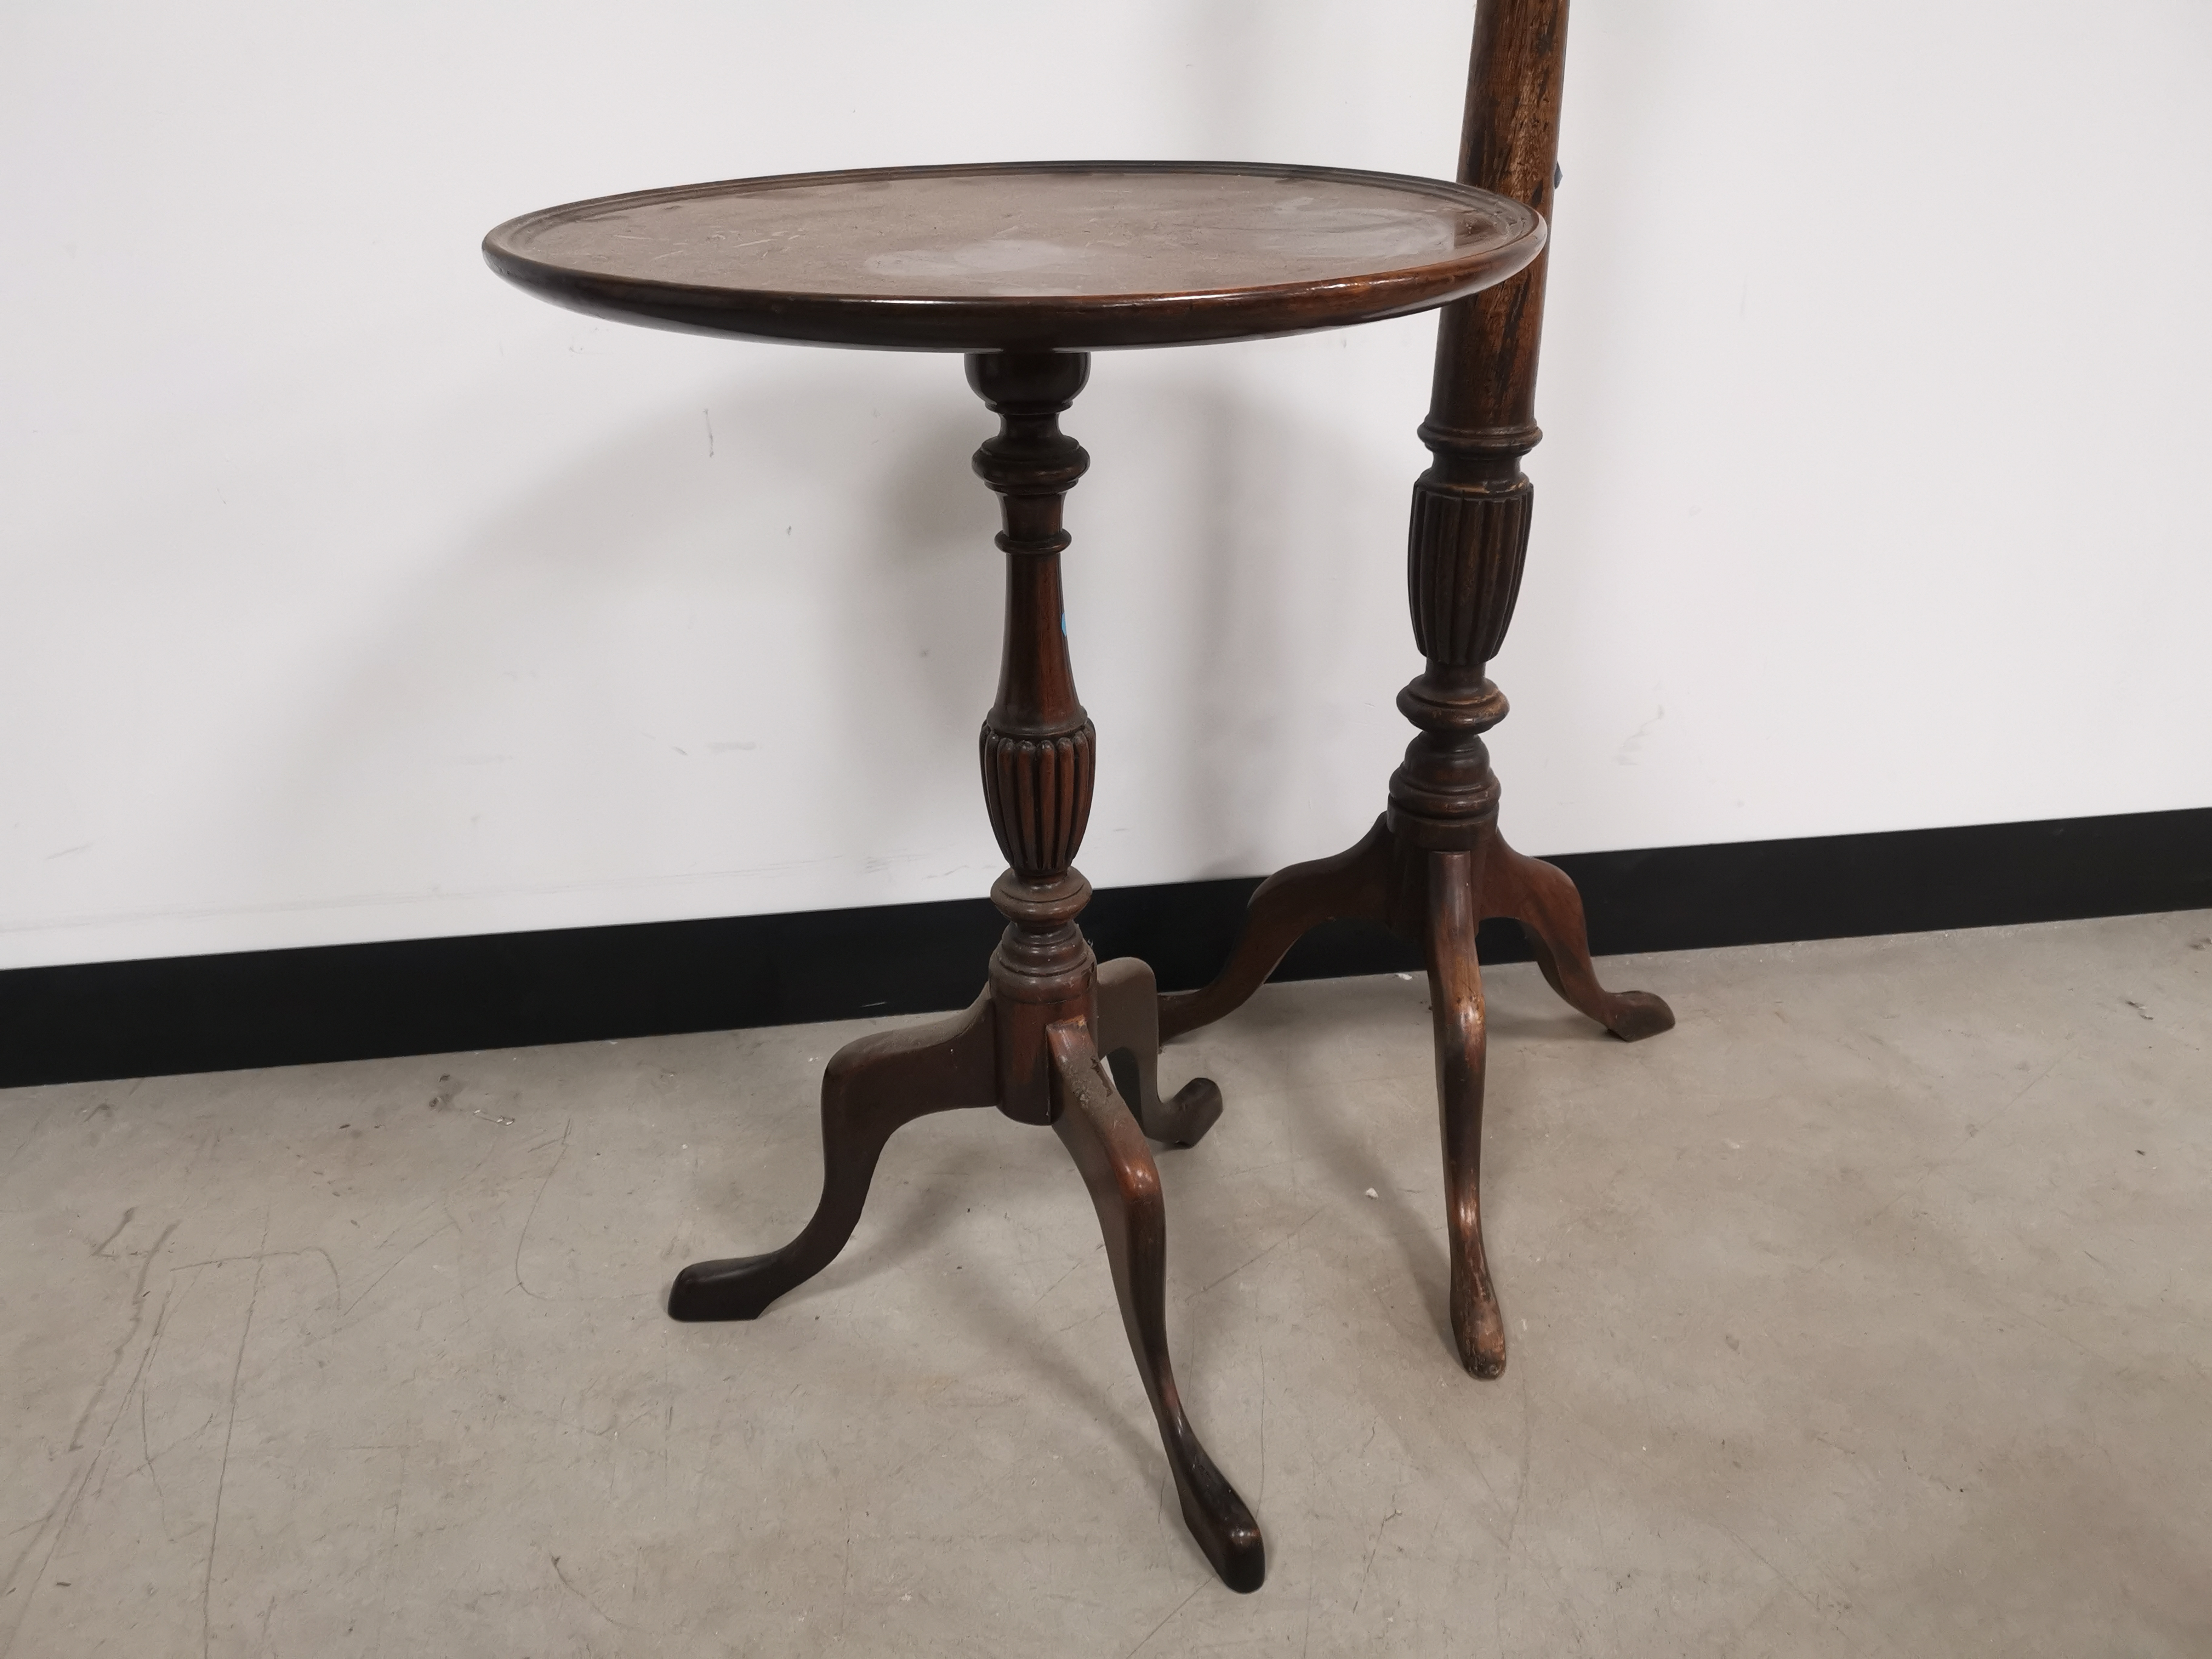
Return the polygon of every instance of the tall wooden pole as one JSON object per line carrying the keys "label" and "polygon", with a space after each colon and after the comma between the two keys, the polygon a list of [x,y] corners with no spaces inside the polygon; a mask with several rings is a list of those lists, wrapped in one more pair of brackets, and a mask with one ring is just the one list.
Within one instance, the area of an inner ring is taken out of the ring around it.
{"label": "tall wooden pole", "polygon": [[[1415,485],[1407,550],[1409,599],[1416,641],[1426,660],[1425,671],[1399,697],[1399,708],[1420,731],[1392,781],[1390,825],[1404,842],[1429,849],[1472,851],[1496,822],[1498,788],[1480,734],[1504,716],[1506,702],[1484,673],[1509,627],[1528,543],[1534,494],[1519,461],[1540,437],[1533,413],[1547,252],[1516,279],[1446,308],[1441,317],[1431,411],[1419,433],[1435,459]],[[1485,0],[1478,9],[1462,145],[1460,178],[1548,213],[1552,205],[1567,14],[1566,0]]]}

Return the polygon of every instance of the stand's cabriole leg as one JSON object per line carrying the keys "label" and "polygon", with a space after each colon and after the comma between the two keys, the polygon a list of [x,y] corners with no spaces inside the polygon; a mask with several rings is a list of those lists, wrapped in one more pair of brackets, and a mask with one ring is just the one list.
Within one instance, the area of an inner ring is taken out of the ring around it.
{"label": "stand's cabriole leg", "polygon": [[780,1250],[751,1257],[696,1262],[680,1271],[671,1291],[667,1310],[673,1318],[689,1322],[756,1318],[773,1301],[822,1270],[840,1253],[857,1224],[880,1152],[896,1129],[922,1115],[954,1108],[989,1106],[994,1098],[993,1012],[988,993],[963,1015],[922,1027],[875,1034],[850,1043],[831,1057],[823,1079],[821,1113],[825,1178],[816,1212],[799,1235]]}
{"label": "stand's cabriole leg", "polygon": [[1072,1021],[1053,1024],[1048,1032],[1062,1109],[1054,1126],[1083,1176],[1097,1212],[1127,1333],[1162,1437],[1188,1528],[1225,1584],[1240,1593],[1258,1589],[1265,1577],[1264,1542],[1249,1510],[1200,1443],[1183,1410],[1169,1355],[1164,1321],[1165,1212],[1158,1170],[1141,1129],[1115,1091],[1084,1024]]}
{"label": "stand's cabriole leg", "polygon": [[1224,1018],[1249,1000],[1303,935],[1322,921],[1356,918],[1385,920],[1393,853],[1387,826],[1379,819],[1362,841],[1342,854],[1285,867],[1265,880],[1249,900],[1241,933],[1228,963],[1212,982],[1198,990],[1165,994],[1159,999],[1159,1027],[1164,1041]]}
{"label": "stand's cabriole leg", "polygon": [[1545,978],[1561,998],[1625,1041],[1637,1041],[1670,1030],[1675,1022],[1668,1006],[1656,994],[1638,991],[1607,993],[1598,981],[1589,954],[1581,898],[1571,879],[1555,866],[1516,852],[1499,836],[1494,836],[1486,867],[1480,915],[1510,916],[1522,926]]}
{"label": "stand's cabriole leg", "polygon": [[1428,960],[1449,1252],[1449,1309],[1455,1346],[1463,1368],[1480,1378],[1495,1378],[1505,1370],[1506,1346],[1503,1319],[1488,1272],[1480,1220],[1480,1164],[1486,1049],[1486,1013],[1474,939],[1478,920],[1475,901],[1482,851],[1430,853]]}

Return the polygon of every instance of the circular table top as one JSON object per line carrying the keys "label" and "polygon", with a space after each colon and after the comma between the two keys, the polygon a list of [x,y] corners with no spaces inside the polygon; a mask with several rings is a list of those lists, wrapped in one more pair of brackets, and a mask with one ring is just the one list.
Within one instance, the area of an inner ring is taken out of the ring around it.
{"label": "circular table top", "polygon": [[1518,203],[1449,181],[1338,169],[1238,163],[1059,162],[889,169],[778,176],[651,191],[557,206],[507,222],[484,239],[486,261],[502,276],[552,301],[598,315],[695,331],[856,347],[937,350],[1087,349],[1249,338],[1373,320],[1432,307],[1507,279],[1535,258],[1547,234],[1540,216]]}

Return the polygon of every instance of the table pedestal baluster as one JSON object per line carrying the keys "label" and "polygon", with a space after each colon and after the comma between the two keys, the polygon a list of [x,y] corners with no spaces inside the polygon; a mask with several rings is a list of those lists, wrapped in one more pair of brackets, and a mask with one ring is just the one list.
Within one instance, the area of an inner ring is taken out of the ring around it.
{"label": "table pedestal baluster", "polygon": [[[1164,1105],[1156,1093],[1158,1032],[1152,971],[1133,959],[1098,965],[1077,922],[1091,890],[1073,863],[1088,820],[1094,781],[1095,731],[1075,692],[1063,616],[1060,556],[1071,539],[1060,525],[1064,497],[1086,469],[1089,457],[1057,424],[1088,377],[1087,354],[988,352],[968,356],[968,380],[1002,424],[975,455],[975,471],[1002,499],[1008,574],[1000,688],[979,740],[983,790],[993,828],[1009,866],[991,893],[1009,924],[990,961],[988,988],[969,1012],[950,1021],[860,1039],[831,1057],[823,1086],[823,1189],[815,1216],[793,1242],[769,1255],[691,1264],[677,1277],[668,1310],[678,1320],[749,1319],[830,1263],[854,1230],[880,1151],[899,1126],[935,1110],[993,1105],[1018,1122],[1052,1125],[1076,1163],[1097,1211],[1122,1317],[1192,1534],[1224,1581],[1237,1590],[1257,1589],[1265,1575],[1264,1545],[1250,1511],[1200,1444],[1182,1408],[1168,1351],[1164,1322],[1165,1215],[1160,1178],[1146,1134],[1188,1146],[1220,1115],[1218,1090],[1198,1079]],[[1137,1086],[1126,1101],[1107,1063],[1113,1056]]]}

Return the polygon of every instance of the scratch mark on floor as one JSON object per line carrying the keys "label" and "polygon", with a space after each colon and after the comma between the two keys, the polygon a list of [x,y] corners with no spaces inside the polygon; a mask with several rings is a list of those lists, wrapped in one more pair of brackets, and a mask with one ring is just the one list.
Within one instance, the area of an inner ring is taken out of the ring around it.
{"label": "scratch mark on floor", "polygon": [[[92,1392],[73,1430],[69,1450],[81,1449],[83,1428],[143,1323],[144,1296],[152,1264],[179,1224],[173,1220],[163,1231],[145,1256],[132,1297],[132,1317],[131,1325],[117,1345],[98,1387]],[[123,1407],[118,1403],[118,1415]],[[127,1391],[123,1403],[127,1403]]]}
{"label": "scratch mark on floor", "polygon": [[562,1568],[560,1556],[550,1554],[549,1559],[560,1583],[605,1622],[617,1628],[643,1633],[653,1633],[647,1627],[617,1620],[610,1615],[590,1596],[568,1578]]}
{"label": "scratch mark on floor", "polygon": [[557,1172],[564,1158],[573,1121],[571,1117],[564,1122],[564,1127],[558,1143],[559,1148],[553,1164],[538,1189],[518,1237],[514,1261],[514,1277],[517,1287],[535,1299],[550,1299],[539,1293],[530,1290],[520,1273],[520,1262],[528,1232],[544,1192]]}
{"label": "scratch mark on floor", "polygon": [[[1035,1298],[1032,1306],[1039,1304],[1079,1268],[1088,1263],[1090,1258],[1086,1256],[1072,1266],[1051,1284],[1046,1291]],[[1103,1251],[1104,1247],[1102,1243],[1092,1254]]]}
{"label": "scratch mark on floor", "polygon": [[[77,1484],[69,1489],[69,1506],[62,1510],[62,1519],[53,1530],[53,1536],[46,1543],[46,1553],[38,1565],[38,1574],[31,1581],[31,1590],[15,1612],[15,1622],[9,1630],[6,1646],[0,1648],[0,1659],[6,1659],[15,1651],[15,1637],[21,1635],[25,1620],[31,1616],[31,1606],[38,1596],[38,1591],[46,1580],[46,1568],[53,1565],[53,1553],[62,1547],[62,1537],[69,1529],[69,1520],[77,1513],[77,1504],[108,1446],[115,1438],[115,1425],[124,1420],[124,1407],[131,1404],[131,1396],[146,1375],[146,1366],[153,1358],[153,1352],[161,1343],[161,1331],[168,1323],[170,1299],[165,1291],[161,1301],[161,1312],[153,1323],[153,1340],[146,1343],[146,1352],[140,1355],[137,1368],[131,1376],[131,1385],[115,1407],[115,1415],[108,1419],[108,1431],[100,1437],[100,1447],[77,1478]],[[149,1264],[168,1240],[168,1233],[176,1231],[175,1224],[171,1223],[145,1256]],[[9,1568],[9,1579],[12,1579],[32,1548],[38,1547],[38,1536],[33,1538],[15,1561],[15,1568]],[[146,1283],[146,1274],[139,1274],[139,1283]]]}
{"label": "scratch mark on floor", "polygon": [[1815,1273],[1842,1256],[1844,1253],[1902,1203],[1918,1199],[1933,1180],[1988,1127],[2003,1117],[2067,1060],[2075,1057],[2075,1048],[2069,1048],[1990,1115],[1971,1127],[1949,1152],[1929,1160],[1905,1189],[1896,1194],[1864,1222],[1852,1229],[1850,1240],[1830,1251],[1814,1265]]}
{"label": "scratch mark on floor", "polygon": [[[71,1490],[65,1488],[58,1493],[44,1516],[5,1534],[11,1537],[22,1531],[33,1531],[33,1535],[18,1553],[5,1578],[10,1594],[24,1560],[36,1547],[46,1524],[71,1497]],[[10,1629],[7,1648],[0,1650],[0,1655],[12,1653],[15,1632],[20,1629],[22,1617],[27,1611],[31,1598],[27,1596],[23,1607],[19,1610],[16,1625]],[[33,1584],[32,1597],[35,1596],[38,1583],[44,1581],[46,1563],[42,1563],[38,1579]],[[46,1560],[51,1561],[52,1551],[50,1547]]]}
{"label": "scratch mark on floor", "polygon": [[1371,1571],[1372,1565],[1382,1535],[1390,1521],[1399,1517],[1402,1512],[1397,1508],[1394,1494],[1390,1513],[1379,1523],[1366,1558],[1359,1586],[1352,1611],[1356,1615],[1363,1600]]}
{"label": "scratch mark on floor", "polygon": [[1317,1207],[1291,1230],[1231,1269],[1200,1287],[1194,1297],[1205,1294],[1218,1285],[1243,1272],[1297,1236],[1322,1212]]}
{"label": "scratch mark on floor", "polygon": [[169,1270],[172,1273],[194,1268],[228,1265],[244,1261],[252,1261],[258,1263],[276,1258],[314,1255],[322,1258],[333,1279],[333,1297],[337,1298],[341,1283],[334,1261],[325,1248],[310,1245],[295,1249],[255,1252],[237,1255],[212,1258],[175,1265]]}
{"label": "scratch mark on floor", "polygon": [[1748,1554],[1771,1572],[1779,1583],[1817,1611],[1822,1610],[1819,1600],[1805,1590],[1758,1549],[1753,1547],[1734,1529],[1723,1525],[1719,1528]]}
{"label": "scratch mark on floor", "polygon": [[359,1308],[381,1281],[417,1250],[452,1226],[459,1233],[449,1215],[447,1219],[410,1246],[379,1273],[358,1295],[353,1303],[342,1310],[341,1317],[349,1316]]}
{"label": "scratch mark on floor", "polygon": [[142,1463],[155,1487],[163,1535],[166,1540],[175,1541],[168,1522],[166,1502],[166,1494],[159,1478],[155,1459],[150,1450],[150,1437],[147,1419],[147,1397],[144,1390],[137,1390],[140,1406]]}
{"label": "scratch mark on floor", "polygon": [[203,1659],[211,1645],[211,1587],[236,1412],[239,1382],[265,1265],[265,1247],[270,1219],[265,1211],[262,1237],[255,1255],[255,1273],[230,1382],[228,1407],[223,1449],[219,1471],[204,1577],[202,1602]]}
{"label": "scratch mark on floor", "polygon": [[1520,1370],[1520,1385],[1522,1395],[1522,1440],[1519,1475],[1516,1498],[1510,1517],[1504,1544],[1509,1558],[1517,1531],[1518,1523],[1527,1502],[1532,1463],[1533,1420],[1533,1401],[1528,1389],[1528,1368],[1524,1364]]}
{"label": "scratch mark on floor", "polygon": [[1203,1580],[1180,1601],[1125,1656],[1125,1659],[1132,1659],[1194,1599],[1205,1584]]}
{"label": "scratch mark on floor", "polygon": [[125,1207],[121,1219],[112,1233],[98,1246],[91,1253],[95,1258],[104,1255],[108,1247],[113,1243],[129,1226],[136,1213],[136,1206]]}
{"label": "scratch mark on floor", "polygon": [[22,1153],[31,1145],[52,1114],[53,1108],[50,1106],[33,1120],[21,1139],[10,1151],[5,1166],[10,1172],[22,1168]]}
{"label": "scratch mark on floor", "polygon": [[[1598,1543],[1598,1554],[1604,1583],[1613,1585],[1615,1577],[1603,1523],[1601,1506],[1589,1468],[1583,1468],[1583,1492],[1589,1504],[1594,1531]],[[1615,1595],[1607,1595],[1604,1605],[1616,1651],[1627,1651],[1621,1646]]]}

